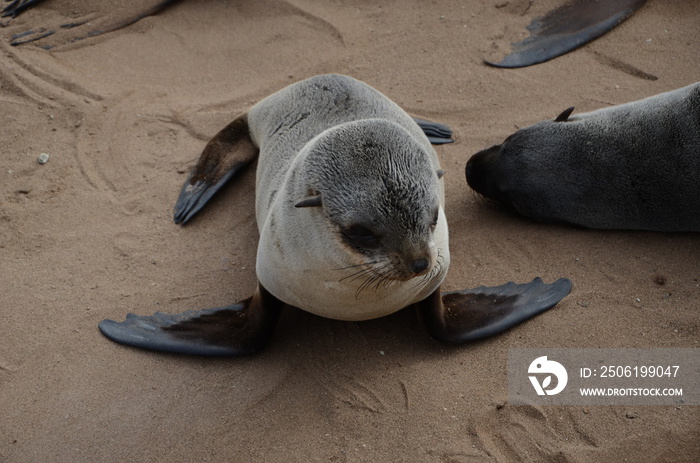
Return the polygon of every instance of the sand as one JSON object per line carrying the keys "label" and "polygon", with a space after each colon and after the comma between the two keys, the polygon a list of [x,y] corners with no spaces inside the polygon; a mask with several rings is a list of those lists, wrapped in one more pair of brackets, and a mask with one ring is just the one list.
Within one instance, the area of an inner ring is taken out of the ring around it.
{"label": "sand", "polygon": [[[503,139],[518,128],[552,117],[571,105],[581,112],[630,101],[691,84],[700,78],[700,8],[692,1],[652,0],[618,28],[577,51],[541,65],[517,70],[490,69],[482,60],[503,57],[511,42],[525,38],[525,25],[558,2],[517,0],[346,2],[337,0],[183,1],[155,15],[108,34],[46,50],[31,44],[11,48],[9,35],[87,14],[110,21],[123,10],[106,10],[97,2],[86,12],[78,2],[48,0],[0,28],[0,160],[0,462],[274,462],[485,462],[696,461],[700,451],[700,411],[697,406],[515,406],[507,403],[507,349],[522,347],[699,347],[700,239],[697,234],[592,231],[561,225],[538,224],[510,214],[479,198],[465,185],[464,166],[470,155]],[[249,170],[186,228],[172,224],[172,208],[181,185],[208,138],[254,102],[296,80],[326,72],[346,73],[375,86],[411,113],[453,126],[457,142],[437,148],[445,173],[452,259],[446,290],[568,276],[574,283],[572,293],[551,311],[494,339],[459,348],[431,340],[410,310],[362,324],[325,320],[294,309],[286,311],[271,345],[257,356],[241,359],[207,359],[150,353],[117,345],[102,337],[95,325],[104,318],[122,319],[127,312],[177,311],[230,304],[250,295],[255,285],[254,171]],[[51,155],[46,165],[36,162],[41,152]]]}

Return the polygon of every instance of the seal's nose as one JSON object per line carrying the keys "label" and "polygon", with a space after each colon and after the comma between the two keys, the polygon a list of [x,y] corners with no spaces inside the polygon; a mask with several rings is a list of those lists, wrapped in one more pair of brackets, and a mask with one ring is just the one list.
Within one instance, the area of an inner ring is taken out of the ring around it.
{"label": "seal's nose", "polygon": [[415,260],[412,264],[412,268],[413,272],[417,275],[419,275],[425,272],[425,270],[429,267],[429,263],[427,259],[423,258],[422,258]]}
{"label": "seal's nose", "polygon": [[470,181],[469,180],[473,175],[474,163],[473,158],[470,158],[467,162],[465,169],[465,173],[467,181],[468,182]]}

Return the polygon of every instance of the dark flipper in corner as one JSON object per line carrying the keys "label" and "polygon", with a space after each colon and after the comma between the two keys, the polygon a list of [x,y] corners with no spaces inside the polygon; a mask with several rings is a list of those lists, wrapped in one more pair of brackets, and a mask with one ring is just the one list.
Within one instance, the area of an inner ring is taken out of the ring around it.
{"label": "dark flipper in corner", "polygon": [[453,131],[446,125],[439,123],[422,119],[413,116],[413,120],[416,122],[426,135],[431,143],[436,145],[441,144],[453,143],[455,141],[452,139]]}
{"label": "dark flipper in corner", "polygon": [[508,55],[499,62],[485,61],[489,65],[506,68],[513,68],[524,67],[544,62],[565,54],[595,39],[613,29],[630,16],[646,2],[646,0],[610,0],[602,1],[580,0],[572,0],[549,12],[543,18],[535,18],[527,28],[532,34],[522,41],[512,44],[512,53]]}
{"label": "dark flipper in corner", "polygon": [[495,287],[482,286],[467,290],[443,293],[441,298],[438,290],[425,300],[417,304],[419,312],[432,336],[438,340],[450,343],[461,343],[475,341],[499,334],[553,307],[571,291],[571,281],[563,278],[547,285],[538,277],[531,282],[526,284],[516,284],[511,282]]}
{"label": "dark flipper in corner", "polygon": [[[56,46],[71,44],[82,40],[111,32],[128,26],[146,17],[157,13],[179,0],[144,0],[137,2],[117,2],[106,0],[92,0],[88,2],[78,2],[56,1],[52,3],[54,9],[48,8],[43,12],[42,20],[48,21],[41,27],[35,25],[32,29],[17,33],[12,35],[10,44],[14,46],[35,42],[41,48],[50,49]],[[0,16],[4,17],[8,16],[15,17],[26,10],[38,4],[40,0],[13,0],[1,11]]]}
{"label": "dark flipper in corner", "polygon": [[0,12],[0,17],[6,17],[10,16],[14,18],[23,11],[37,4],[43,0],[11,0],[13,1],[6,0],[6,3],[10,3]]}
{"label": "dark flipper in corner", "polygon": [[174,222],[180,224],[184,224],[203,208],[213,195],[221,189],[236,173],[249,164],[256,158],[258,150],[254,145],[249,134],[246,114],[242,114],[213,137],[206,145],[197,164],[183,186],[174,208]]}
{"label": "dark flipper in corner", "polygon": [[260,286],[253,297],[232,306],[184,312],[179,314],[168,314],[157,312],[151,316],[140,316],[133,314],[128,314],[125,321],[104,320],[97,325],[104,336],[117,343],[144,349],[157,351],[204,356],[241,356],[251,354],[263,348],[268,342],[273,334],[284,304]]}

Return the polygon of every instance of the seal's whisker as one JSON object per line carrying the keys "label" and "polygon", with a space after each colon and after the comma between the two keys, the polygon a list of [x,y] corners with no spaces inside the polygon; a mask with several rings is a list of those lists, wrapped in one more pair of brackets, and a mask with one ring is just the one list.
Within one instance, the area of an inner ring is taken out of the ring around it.
{"label": "seal's whisker", "polygon": [[[378,278],[381,278],[381,274],[377,274],[376,272],[372,271],[373,272],[368,272],[363,275],[362,276],[366,276],[367,277],[363,283],[362,282],[361,287],[367,285],[369,280],[370,284]],[[350,281],[352,281],[359,280],[361,276],[357,276],[358,277]]]}
{"label": "seal's whisker", "polygon": [[396,280],[392,278],[386,277],[384,280],[383,284],[384,288],[387,288],[396,283]]}
{"label": "seal's whisker", "polygon": [[380,267],[376,267],[372,264],[376,264],[378,261],[371,264],[365,264],[366,268],[361,269],[342,278],[338,281],[342,281],[350,279],[350,281],[354,281],[366,275],[373,274],[379,272],[384,268],[385,268],[387,264]]}
{"label": "seal's whisker", "polygon": [[380,275],[375,272],[377,271],[367,272],[365,280],[359,285],[359,290],[363,290],[367,287],[378,278],[380,278]]}
{"label": "seal's whisker", "polygon": [[427,278],[429,277],[433,274],[433,270],[432,269],[429,273],[419,278],[417,278],[414,284],[410,289],[415,290],[421,287],[426,285],[430,280],[431,282],[431,278]]}
{"label": "seal's whisker", "polygon": [[373,272],[368,277],[358,288],[355,294],[356,299],[359,298],[360,293],[372,285],[376,280],[381,278],[381,275]]}
{"label": "seal's whisker", "polygon": [[437,253],[436,262],[440,264],[442,264],[443,261],[444,263],[444,257],[441,253],[442,249],[438,248],[437,249]]}
{"label": "seal's whisker", "polygon": [[383,275],[377,282],[375,286],[375,292],[379,292],[377,291],[382,287],[386,289],[387,288],[396,282],[396,280],[395,279],[391,277],[391,273],[395,273],[397,272],[392,272],[388,274]]}
{"label": "seal's whisker", "polygon": [[339,281],[343,281],[349,279],[353,281],[360,278],[365,275],[373,273],[373,269],[371,268],[365,268],[344,277],[339,280]]}
{"label": "seal's whisker", "polygon": [[361,267],[374,265],[380,262],[378,261],[371,261],[369,262],[368,262],[352,265],[346,267],[342,267],[333,269],[331,270],[344,270]]}

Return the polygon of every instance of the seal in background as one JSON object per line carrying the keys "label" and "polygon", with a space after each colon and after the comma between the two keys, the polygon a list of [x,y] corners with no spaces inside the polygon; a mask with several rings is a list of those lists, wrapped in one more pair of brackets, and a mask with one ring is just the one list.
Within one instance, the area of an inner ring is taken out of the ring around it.
{"label": "seal in background", "polygon": [[685,87],[630,103],[572,116],[573,108],[569,108],[553,121],[544,121],[517,131],[500,144],[482,151],[471,157],[466,166],[467,183],[478,193],[511,207],[519,213],[540,221],[561,221],[585,227],[603,229],[629,229],[663,231],[700,231],[700,82]]}

